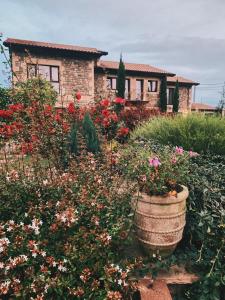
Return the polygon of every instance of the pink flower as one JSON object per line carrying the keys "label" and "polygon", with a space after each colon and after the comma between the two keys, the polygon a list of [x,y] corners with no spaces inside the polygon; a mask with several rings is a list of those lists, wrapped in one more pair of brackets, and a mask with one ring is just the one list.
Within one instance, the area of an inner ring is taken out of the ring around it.
{"label": "pink flower", "polygon": [[125,99],[118,97],[114,100],[114,103],[124,105],[125,103]]}
{"label": "pink flower", "polygon": [[177,154],[182,155],[183,155],[184,151],[182,147],[180,147],[176,146],[175,151]]}
{"label": "pink flower", "polygon": [[157,168],[161,165],[161,163],[158,157],[153,157],[155,158],[150,158],[149,161],[150,166],[154,166],[152,167]]}
{"label": "pink flower", "polygon": [[177,158],[176,157],[172,157],[171,162],[173,163],[171,164],[176,164],[177,162]]}
{"label": "pink flower", "polygon": [[191,149],[189,152],[189,156],[192,157],[196,157],[200,155],[196,152],[193,152]]}

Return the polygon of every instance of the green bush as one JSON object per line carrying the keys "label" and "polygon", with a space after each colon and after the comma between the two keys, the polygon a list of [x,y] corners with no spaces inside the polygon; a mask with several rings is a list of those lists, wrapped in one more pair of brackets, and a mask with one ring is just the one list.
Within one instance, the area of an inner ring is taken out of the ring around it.
{"label": "green bush", "polygon": [[142,138],[147,140],[152,139],[164,144],[168,144],[180,146],[187,150],[192,150],[201,153],[205,153],[209,152],[222,155],[225,154],[225,118],[222,118],[214,116],[207,116],[200,114],[190,114],[186,116],[162,117],[155,118],[147,122],[140,126],[133,132],[132,137],[133,139]]}

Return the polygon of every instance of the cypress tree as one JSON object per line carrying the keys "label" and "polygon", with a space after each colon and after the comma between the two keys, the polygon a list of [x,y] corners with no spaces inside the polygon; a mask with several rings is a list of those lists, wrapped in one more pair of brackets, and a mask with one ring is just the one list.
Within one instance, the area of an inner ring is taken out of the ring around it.
{"label": "cypress tree", "polygon": [[179,111],[179,84],[177,79],[175,89],[173,97],[173,103],[172,101],[173,105],[173,112],[176,113]]}
{"label": "cypress tree", "polygon": [[122,59],[122,54],[120,57],[119,67],[117,75],[116,90],[117,88],[117,97],[119,97],[124,98],[125,92],[125,66]]}
{"label": "cypress tree", "polygon": [[161,82],[160,92],[159,107],[161,112],[166,112],[167,110],[167,81],[166,77],[164,77]]}
{"label": "cypress tree", "polygon": [[100,151],[100,145],[96,130],[96,129],[92,120],[89,114],[90,113],[86,113],[84,117],[82,126],[83,128],[83,134],[84,136],[87,149],[89,152],[96,153],[99,151]]}

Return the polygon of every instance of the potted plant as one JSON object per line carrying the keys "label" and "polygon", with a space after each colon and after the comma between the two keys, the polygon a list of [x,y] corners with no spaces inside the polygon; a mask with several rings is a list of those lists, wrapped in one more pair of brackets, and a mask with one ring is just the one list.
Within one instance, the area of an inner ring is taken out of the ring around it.
{"label": "potted plant", "polygon": [[[186,201],[189,193],[187,188],[181,183],[185,182],[185,178],[188,174],[188,161],[190,157],[198,154],[191,151],[186,153],[181,146],[174,149],[167,147],[159,151],[153,151],[144,145],[142,146],[132,151],[128,150],[125,155],[125,160],[130,162],[126,164],[127,174],[131,180],[136,180],[138,187],[138,192],[135,196],[132,205],[134,212],[134,220],[135,230],[137,238],[145,249],[151,254],[158,252],[161,256],[166,256],[172,253],[176,247],[178,243],[182,238],[186,214]],[[129,161],[127,158],[127,153],[129,156]]]}

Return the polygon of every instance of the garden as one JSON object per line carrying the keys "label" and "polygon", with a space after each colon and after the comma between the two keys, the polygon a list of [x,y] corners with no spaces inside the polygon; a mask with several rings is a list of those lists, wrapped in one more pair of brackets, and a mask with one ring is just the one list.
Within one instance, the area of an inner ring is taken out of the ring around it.
{"label": "garden", "polygon": [[179,294],[174,293],[174,299],[219,300],[224,298],[225,286],[225,119],[218,116],[168,114],[142,108],[125,109],[125,99],[118,97],[112,101],[101,99],[88,108],[78,105],[82,96],[77,90],[72,101],[63,109],[55,108],[57,96],[50,84],[39,77],[20,84],[12,90],[1,89],[0,134],[0,294],[0,299],[96,299],[139,299],[138,281],[145,276],[151,276],[153,281],[161,270],[169,270],[173,265],[181,266],[198,276],[198,280],[190,285],[183,286]]}

